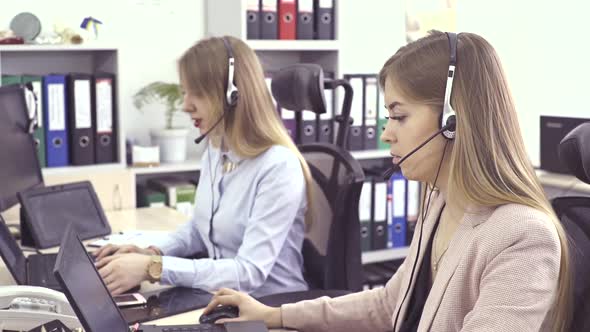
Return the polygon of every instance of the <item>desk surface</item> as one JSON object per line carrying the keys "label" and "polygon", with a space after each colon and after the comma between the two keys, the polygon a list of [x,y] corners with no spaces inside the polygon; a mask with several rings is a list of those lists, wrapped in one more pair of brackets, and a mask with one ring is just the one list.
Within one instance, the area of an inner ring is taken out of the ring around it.
{"label": "desk surface", "polygon": [[[171,231],[188,220],[189,218],[173,209],[166,207],[160,208],[144,208],[128,210],[105,212],[111,226],[113,232],[136,230]],[[172,316],[149,322],[146,324],[165,325],[196,324],[202,312],[202,309]],[[3,262],[0,259],[0,285],[14,285],[15,283]],[[141,286],[141,291],[148,291],[159,286],[144,282]],[[57,248],[53,248],[42,251],[45,252],[57,252]],[[10,220],[7,224],[18,224],[18,221]],[[282,330],[272,330],[276,332]]]}

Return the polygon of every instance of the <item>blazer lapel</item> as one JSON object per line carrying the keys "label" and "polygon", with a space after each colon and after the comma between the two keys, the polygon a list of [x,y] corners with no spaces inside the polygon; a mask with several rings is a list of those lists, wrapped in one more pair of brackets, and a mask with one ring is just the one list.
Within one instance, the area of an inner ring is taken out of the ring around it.
{"label": "blazer lapel", "polygon": [[[396,315],[400,310],[396,330],[400,327],[407,310],[415,284],[419,268],[422,262],[429,239],[434,227],[436,220],[445,201],[441,194],[437,191],[433,196],[433,201],[427,213],[426,220],[423,227],[422,240],[420,246],[420,251],[418,259],[415,264],[416,265],[414,274],[412,277],[412,283],[405,301],[401,302],[408,289],[410,282],[410,277],[412,272],[412,268],[416,259],[418,243],[418,238],[415,237],[411,244],[410,251],[405,261],[406,266],[398,296],[398,300],[394,312],[393,320],[395,320]],[[415,232],[419,232],[420,223],[416,227]]]}
{"label": "blazer lapel", "polygon": [[465,253],[465,250],[473,239],[475,234],[475,227],[489,218],[489,210],[484,210],[474,214],[466,214],[463,218],[454,235],[450,243],[446,253],[441,262],[440,269],[436,276],[428,297],[424,306],[419,326],[418,331],[430,331],[431,325],[439,307],[448,284],[454,273],[461,259]]}

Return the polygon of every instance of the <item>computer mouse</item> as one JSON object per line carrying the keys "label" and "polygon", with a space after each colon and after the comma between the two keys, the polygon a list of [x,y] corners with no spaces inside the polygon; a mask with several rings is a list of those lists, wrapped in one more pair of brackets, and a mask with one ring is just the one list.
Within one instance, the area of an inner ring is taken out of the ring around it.
{"label": "computer mouse", "polygon": [[217,320],[225,318],[235,318],[239,317],[239,308],[234,306],[226,306],[222,305],[215,308],[210,312],[206,314],[200,316],[199,321],[202,324],[214,324]]}

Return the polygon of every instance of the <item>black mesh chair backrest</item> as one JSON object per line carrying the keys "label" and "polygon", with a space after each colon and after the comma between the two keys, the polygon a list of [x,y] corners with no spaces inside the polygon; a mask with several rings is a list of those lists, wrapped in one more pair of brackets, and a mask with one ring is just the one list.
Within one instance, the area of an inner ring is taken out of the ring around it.
{"label": "black mesh chair backrest", "polygon": [[313,177],[313,222],[307,231],[303,247],[303,254],[306,279],[312,289],[335,289],[357,291],[361,289],[361,261],[359,231],[358,204],[364,176],[361,166],[352,156],[349,152],[333,144],[316,143],[298,146],[301,152],[308,163]]}
{"label": "black mesh chair backrest", "polygon": [[[588,300],[590,295],[590,197],[566,197],[555,198],[551,201],[552,205],[568,236],[573,268],[573,283],[574,293],[571,331],[590,331],[590,304]],[[590,121],[578,126],[566,135],[559,145],[559,157],[562,163],[567,166],[570,172],[580,180],[586,183],[590,183]]]}
{"label": "black mesh chair backrest", "polygon": [[590,295],[590,197],[560,197],[552,200],[552,205],[568,236],[573,269],[573,295],[572,320],[571,331],[590,331]]}

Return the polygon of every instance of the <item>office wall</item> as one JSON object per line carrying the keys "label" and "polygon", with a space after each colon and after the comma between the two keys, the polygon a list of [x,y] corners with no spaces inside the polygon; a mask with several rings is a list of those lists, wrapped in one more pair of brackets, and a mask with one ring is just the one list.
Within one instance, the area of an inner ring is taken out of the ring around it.
{"label": "office wall", "polygon": [[540,145],[539,120],[540,115],[551,115],[577,117],[590,117],[590,107],[588,103],[590,68],[590,53],[587,44],[589,30],[587,14],[590,10],[590,2],[577,0],[548,1],[478,0],[459,1],[458,18],[458,30],[478,33],[490,41],[501,57],[516,101],[521,129],[530,158],[534,165],[539,166]]}
{"label": "office wall", "polygon": [[[43,0],[2,0],[0,14],[0,30],[8,28],[10,20],[18,13],[26,11],[34,13],[41,20],[43,32],[53,32],[53,24],[57,22],[72,27],[78,27],[85,16],[93,16],[104,23],[99,29],[99,40],[101,44],[118,48],[119,54],[120,109],[122,114],[127,137],[134,138],[143,143],[147,143],[149,139],[148,133],[150,128],[162,128],[165,122],[163,109],[158,105],[149,106],[141,112],[134,108],[131,97],[136,91],[147,83],[158,80],[169,81],[178,81],[175,62],[183,51],[204,35],[204,1],[200,0],[58,0],[47,1]],[[176,120],[176,124],[190,125],[185,115],[181,114]],[[199,133],[193,127],[190,136],[194,138]],[[193,149],[191,154],[198,153],[198,149]]]}
{"label": "office wall", "polygon": [[[149,140],[149,128],[164,127],[164,115],[158,106],[149,106],[141,113],[132,104],[132,95],[145,84],[156,80],[177,81],[175,62],[182,52],[196,41],[205,36],[205,12],[206,0],[33,0],[2,0],[0,15],[0,29],[8,28],[10,20],[19,12],[30,11],[40,18],[44,32],[52,32],[54,23],[59,22],[68,26],[77,27],[85,16],[92,16],[104,22],[99,31],[99,38],[102,43],[119,49],[120,104],[127,137],[146,144]],[[378,72],[384,61],[404,43],[404,14],[403,0],[384,1],[378,0],[357,1],[339,0],[340,14],[337,34],[341,40],[340,59],[340,73],[365,73]],[[200,154],[202,149],[189,142],[189,157]],[[177,124],[191,125],[182,113],[176,120]],[[193,128],[188,138],[190,142],[198,135],[198,130]]]}

